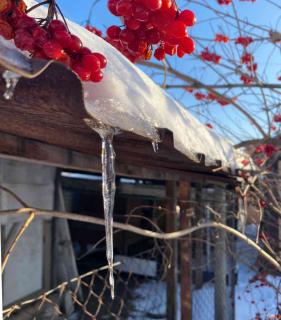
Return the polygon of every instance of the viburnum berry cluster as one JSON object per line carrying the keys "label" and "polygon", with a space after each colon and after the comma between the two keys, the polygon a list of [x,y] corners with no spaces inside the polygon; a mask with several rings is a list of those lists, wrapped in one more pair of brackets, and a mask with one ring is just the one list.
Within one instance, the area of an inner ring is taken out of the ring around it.
{"label": "viburnum berry cluster", "polygon": [[215,53],[210,52],[208,48],[205,48],[200,54],[201,59],[205,61],[210,62],[217,64],[219,64],[221,61],[221,56]]}
{"label": "viburnum berry cluster", "polygon": [[229,41],[229,37],[225,35],[221,34],[216,34],[215,38],[215,42],[224,43],[228,43]]}
{"label": "viburnum berry cluster", "polygon": [[235,42],[235,44],[238,44],[244,47],[245,48],[247,47],[254,41],[252,37],[238,37]]}
{"label": "viburnum berry cluster", "polygon": [[245,65],[247,70],[252,73],[254,74],[257,70],[258,66],[256,62],[255,64],[254,57],[252,54],[246,52],[241,58],[241,64]]}
{"label": "viburnum berry cluster", "polygon": [[230,5],[232,2],[232,0],[217,0],[218,4],[223,5]]}
{"label": "viburnum berry cluster", "polygon": [[84,48],[80,38],[70,33],[65,23],[54,18],[56,11],[56,4],[54,0],[50,0],[49,5],[49,14],[47,18],[38,20],[27,15],[26,6],[23,0],[1,0],[0,5],[0,35],[9,40],[13,39],[16,46],[20,49],[29,52],[32,57],[43,59],[54,60],[64,63],[75,71],[82,81],[87,81],[100,82],[103,77],[102,69],[106,68],[107,60],[103,55],[97,52],[93,52],[89,49],[85,47]]}
{"label": "viburnum berry cluster", "polygon": [[[230,104],[230,102],[235,102],[236,100],[236,98],[235,97],[230,100],[232,101],[229,101],[229,99],[224,98],[214,93],[210,92],[208,94],[204,94],[204,93],[197,91],[199,92],[194,93],[194,96],[196,100],[201,101],[212,102],[216,102],[222,106],[226,106]],[[187,91],[192,93],[192,91],[188,91],[187,89]]]}
{"label": "viburnum berry cluster", "polygon": [[164,60],[167,54],[172,56],[177,54],[180,58],[187,54],[193,53],[195,49],[195,44],[192,38],[187,35],[187,28],[191,27],[195,24],[196,20],[194,13],[188,9],[180,12],[174,0],[108,0],[108,8],[112,14],[121,18],[124,23],[124,27],[120,27],[116,25],[110,26],[107,30],[107,36],[106,40],[124,54],[127,58],[133,62],[140,60],[150,60],[154,49],[154,57],[158,60]]}

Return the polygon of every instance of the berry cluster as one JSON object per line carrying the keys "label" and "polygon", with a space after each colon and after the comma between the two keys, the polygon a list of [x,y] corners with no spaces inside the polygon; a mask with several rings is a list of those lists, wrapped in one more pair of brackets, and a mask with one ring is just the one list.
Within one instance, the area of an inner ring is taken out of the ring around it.
{"label": "berry cluster", "polygon": [[267,156],[269,158],[270,158],[274,155],[273,154],[277,152],[279,150],[272,144],[263,144],[256,147],[255,152],[257,154],[263,154]]}
{"label": "berry cluster", "polygon": [[191,54],[195,49],[194,41],[187,35],[187,27],[191,27],[195,24],[196,20],[194,13],[189,10],[179,11],[174,0],[108,0],[108,8],[113,15],[121,17],[125,27],[120,27],[115,25],[111,26],[107,29],[107,36],[106,40],[124,54],[127,58],[133,62],[144,59],[149,60],[153,52],[153,46],[156,46],[154,53],[154,57],[158,60],[164,60],[167,54],[172,56],[177,54],[178,57],[182,57],[186,54]]}
{"label": "berry cluster", "polygon": [[244,84],[249,85],[253,83],[255,79],[253,76],[243,73],[240,77],[240,79]]}
{"label": "berry cluster", "polygon": [[221,56],[220,56],[215,53],[211,53],[208,48],[205,48],[200,54],[201,59],[208,62],[212,62],[216,64],[219,64],[221,60]]}
{"label": "berry cluster", "polygon": [[[207,94],[202,93],[200,92],[196,92],[194,95],[195,99],[199,101],[214,102],[216,102],[222,106],[226,106],[230,104],[230,103],[229,99],[225,99],[222,97],[214,93],[210,92]],[[231,102],[235,102],[236,100],[235,96],[234,98],[231,99]],[[186,88],[187,92],[188,90]],[[189,92],[193,92],[191,91],[189,91]]]}
{"label": "berry cluster", "polygon": [[253,38],[251,37],[239,37],[235,40],[235,44],[239,44],[243,46],[245,48],[249,46],[253,41]]}
{"label": "berry cluster", "polygon": [[247,70],[253,73],[255,73],[256,72],[258,67],[257,63],[254,62],[254,58],[252,54],[246,52],[241,58],[241,63],[245,65],[246,65]]}
{"label": "berry cluster", "polygon": [[274,114],[273,121],[277,123],[281,123],[281,114],[276,114],[275,116]]}
{"label": "berry cluster", "polygon": [[1,16],[0,23],[0,34],[5,38],[9,40],[13,39],[16,46],[21,50],[28,51],[32,57],[43,59],[56,60],[65,64],[73,69],[83,81],[101,82],[103,76],[101,69],[106,68],[107,60],[102,54],[94,52],[83,46],[81,40],[76,36],[69,32],[66,25],[59,20],[49,19],[40,23],[25,13],[26,7],[23,1],[13,0],[1,0],[0,11]]}
{"label": "berry cluster", "polygon": [[215,41],[216,42],[228,43],[229,41],[229,37],[225,35],[221,34],[216,34]]}
{"label": "berry cluster", "polygon": [[218,4],[223,5],[230,5],[232,2],[232,0],[217,0]]}

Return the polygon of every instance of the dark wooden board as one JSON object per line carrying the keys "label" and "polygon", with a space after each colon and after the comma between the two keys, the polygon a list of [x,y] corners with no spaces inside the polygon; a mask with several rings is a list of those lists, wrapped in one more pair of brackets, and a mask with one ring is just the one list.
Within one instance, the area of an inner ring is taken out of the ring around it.
{"label": "dark wooden board", "polygon": [[[3,97],[5,86],[4,80],[0,80],[0,132],[26,139],[30,139],[54,146],[88,155],[100,156],[101,149],[100,137],[85,124],[84,119],[90,118],[85,109],[83,101],[83,95],[81,82],[73,72],[57,62],[49,65],[47,69],[37,77],[33,79],[21,78],[16,88],[14,98],[10,101],[6,101]],[[220,166],[219,161],[215,167],[206,167],[204,163],[204,156],[199,163],[193,161],[174,149],[172,133],[164,129],[160,129],[161,142],[158,154],[153,152],[151,142],[132,133],[123,132],[115,137],[114,145],[118,161],[124,164],[150,168],[157,168],[163,170],[211,173],[213,168]],[[0,145],[0,154],[8,150],[2,150]]]}

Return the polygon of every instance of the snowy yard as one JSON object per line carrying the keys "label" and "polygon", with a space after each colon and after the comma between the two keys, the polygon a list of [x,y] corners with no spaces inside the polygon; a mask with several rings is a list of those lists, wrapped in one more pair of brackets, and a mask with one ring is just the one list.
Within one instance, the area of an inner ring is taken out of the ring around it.
{"label": "snowy yard", "polygon": [[[272,316],[276,315],[276,294],[275,289],[264,285],[261,286],[259,281],[249,284],[249,280],[255,276],[254,272],[241,265],[238,268],[238,283],[235,289],[235,320],[254,320],[258,312],[263,320],[276,319]],[[158,319],[164,319],[166,304],[166,283],[152,280],[141,285],[134,292],[136,298],[133,304],[136,311],[131,315],[130,320],[141,319],[152,319],[149,314],[158,316]],[[210,283],[206,283],[202,289],[193,291],[192,304],[192,308],[193,318],[197,320],[214,320],[214,286]],[[274,286],[278,287],[280,278],[268,276],[266,280]],[[180,317],[180,310],[178,310],[178,320]],[[143,311],[148,312],[145,317]],[[180,299],[180,287],[178,293]],[[163,318],[159,317],[163,314]]]}

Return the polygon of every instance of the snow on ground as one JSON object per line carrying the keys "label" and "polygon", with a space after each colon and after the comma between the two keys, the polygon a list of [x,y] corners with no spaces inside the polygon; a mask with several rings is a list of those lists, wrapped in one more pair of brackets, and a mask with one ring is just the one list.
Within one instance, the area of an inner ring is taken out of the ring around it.
{"label": "snow on ground", "polygon": [[[235,289],[235,320],[255,320],[256,314],[259,312],[262,320],[277,319],[272,317],[276,314],[276,292],[273,288],[266,286],[260,286],[260,282],[255,282],[249,285],[249,281],[256,274],[241,264],[238,268],[238,283]],[[128,320],[147,320],[152,318],[144,315],[144,311],[156,315],[164,315],[166,306],[166,283],[152,280],[139,286],[134,292],[135,299],[133,303],[135,311]],[[193,319],[198,320],[215,320],[214,311],[214,287],[212,283],[207,283],[201,289],[193,290],[192,307]],[[273,276],[267,276],[267,280],[277,287],[281,279]],[[178,293],[178,302],[180,298],[180,287]],[[178,319],[180,319],[180,310],[178,310]]]}
{"label": "snow on ground", "polygon": [[[261,282],[259,281],[249,284],[249,280],[253,278],[257,274],[240,264],[238,275],[238,284],[236,288],[236,306],[235,311],[237,320],[250,320],[255,319],[256,314],[259,313],[262,320],[275,319],[273,316],[277,314],[276,309],[277,303],[276,290],[273,288],[267,285],[260,286]],[[281,279],[281,278],[270,275],[266,277],[267,282],[272,284],[277,288]],[[279,295],[279,299],[281,298]]]}

